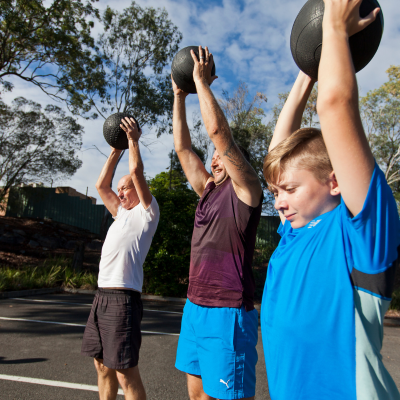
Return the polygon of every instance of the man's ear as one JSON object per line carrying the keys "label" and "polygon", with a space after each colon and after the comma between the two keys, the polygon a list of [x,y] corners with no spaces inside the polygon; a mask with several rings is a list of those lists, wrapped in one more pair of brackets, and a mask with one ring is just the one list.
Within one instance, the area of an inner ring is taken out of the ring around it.
{"label": "man's ear", "polygon": [[330,192],[331,195],[334,196],[340,195],[340,189],[337,181],[336,176],[334,171],[332,171],[329,176]]}

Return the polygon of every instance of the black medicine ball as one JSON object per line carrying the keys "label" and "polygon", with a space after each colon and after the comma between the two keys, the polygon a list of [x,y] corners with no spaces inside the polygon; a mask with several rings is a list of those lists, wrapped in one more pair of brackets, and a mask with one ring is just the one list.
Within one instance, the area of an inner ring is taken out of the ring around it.
{"label": "black medicine ball", "polygon": [[136,119],[132,115],[125,113],[114,113],[106,119],[103,125],[103,134],[105,139],[110,146],[116,149],[120,150],[124,150],[129,148],[127,136],[124,130],[120,128],[121,120],[126,117],[133,118],[135,121],[139,129],[140,129],[139,125]]}
{"label": "black medicine ball", "polygon": [[[180,50],[175,56],[173,60],[171,70],[173,79],[177,86],[182,90],[187,93],[197,93],[193,77],[194,62],[190,52],[192,49],[196,55],[199,61],[199,51],[198,46],[189,46]],[[215,74],[215,61],[212,67],[211,75],[214,76]],[[203,51],[204,56],[206,51]]]}
{"label": "black medicine ball", "polygon": [[[299,13],[293,25],[291,33],[290,43],[292,55],[298,67],[305,73],[314,79],[318,79],[318,67],[321,55],[322,43],[322,23],[324,11],[324,4],[323,0],[308,0]],[[364,68],[374,56],[380,44],[384,26],[382,9],[378,14],[374,22],[361,31],[349,38],[349,44],[356,73]],[[377,0],[363,0],[360,9],[360,16],[365,17],[377,7],[381,7]]]}

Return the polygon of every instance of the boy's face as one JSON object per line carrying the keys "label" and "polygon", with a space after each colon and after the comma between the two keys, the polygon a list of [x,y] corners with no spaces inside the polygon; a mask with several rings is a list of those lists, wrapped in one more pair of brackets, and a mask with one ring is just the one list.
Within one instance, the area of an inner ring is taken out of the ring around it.
{"label": "boy's face", "polygon": [[299,228],[306,225],[315,218],[322,214],[332,210],[338,205],[340,197],[338,196],[340,193],[336,180],[332,171],[332,178],[325,183],[317,180],[313,173],[304,169],[296,169],[292,167],[287,167],[284,173],[280,174],[278,181],[275,185],[271,185],[275,200],[275,207],[291,224],[292,228]]}

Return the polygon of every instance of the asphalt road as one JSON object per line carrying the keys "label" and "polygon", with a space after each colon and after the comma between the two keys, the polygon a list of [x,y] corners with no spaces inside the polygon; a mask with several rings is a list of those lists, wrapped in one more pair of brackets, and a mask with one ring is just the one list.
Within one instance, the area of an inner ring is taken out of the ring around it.
{"label": "asphalt road", "polygon": [[[80,356],[80,348],[84,327],[64,324],[86,325],[93,296],[85,295],[59,294],[31,297],[20,300],[12,299],[0,300],[0,399],[28,400],[61,399],[98,399],[96,375],[92,358]],[[140,356],[139,367],[147,394],[148,400],[188,400],[185,375],[174,368],[175,357],[183,305],[152,301],[143,301],[145,310],[141,330],[155,333],[144,333]],[[384,347],[382,352],[385,364],[399,388],[400,386],[400,327],[385,327]],[[261,339],[261,334],[259,330],[256,399],[269,399]],[[58,322],[62,324],[50,324],[36,321]],[[49,381],[56,381],[53,386],[48,386]],[[73,384],[74,388],[66,388],[66,384]],[[30,378],[29,384],[25,378]],[[23,382],[16,380],[23,378]],[[84,387],[78,385],[90,385]]]}

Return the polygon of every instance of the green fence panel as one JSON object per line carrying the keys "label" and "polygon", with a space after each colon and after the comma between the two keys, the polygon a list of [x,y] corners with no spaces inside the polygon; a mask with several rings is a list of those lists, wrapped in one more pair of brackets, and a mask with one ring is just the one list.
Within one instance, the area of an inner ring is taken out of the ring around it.
{"label": "green fence panel", "polygon": [[259,225],[257,231],[257,241],[266,241],[274,243],[274,245],[278,245],[281,237],[277,232],[280,222],[280,216],[261,216]]}
{"label": "green fence panel", "polygon": [[[6,216],[33,218],[49,218],[55,221],[78,227],[89,231],[98,234],[100,233],[101,224],[105,209],[104,205],[93,205],[90,199],[84,199],[74,196],[70,196],[66,193],[56,193],[54,188],[40,188],[25,187],[23,188],[11,188],[7,207]],[[109,224],[110,227],[112,221]]]}

